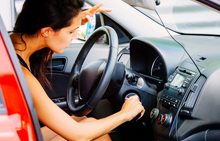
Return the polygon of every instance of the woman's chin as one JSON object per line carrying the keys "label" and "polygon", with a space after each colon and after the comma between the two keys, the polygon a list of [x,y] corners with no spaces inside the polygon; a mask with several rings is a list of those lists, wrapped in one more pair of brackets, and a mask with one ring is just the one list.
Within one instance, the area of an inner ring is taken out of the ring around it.
{"label": "woman's chin", "polygon": [[54,52],[59,54],[63,52],[65,50],[63,49],[64,50],[54,51]]}

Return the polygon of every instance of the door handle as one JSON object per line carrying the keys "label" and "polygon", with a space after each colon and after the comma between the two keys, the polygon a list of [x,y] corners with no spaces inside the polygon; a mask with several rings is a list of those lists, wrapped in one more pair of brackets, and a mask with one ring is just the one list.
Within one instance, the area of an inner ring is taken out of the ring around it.
{"label": "door handle", "polygon": [[[51,66],[52,70],[61,71],[64,69],[64,65],[62,64],[60,65],[55,65]],[[47,66],[48,71],[50,68],[50,66]]]}

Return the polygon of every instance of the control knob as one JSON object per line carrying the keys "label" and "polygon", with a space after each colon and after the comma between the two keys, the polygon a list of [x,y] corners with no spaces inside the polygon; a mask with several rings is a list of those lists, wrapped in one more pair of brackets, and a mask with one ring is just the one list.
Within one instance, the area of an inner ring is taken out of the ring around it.
{"label": "control knob", "polygon": [[159,109],[158,108],[154,108],[151,110],[150,117],[150,118],[154,119],[158,118],[159,113]]}
{"label": "control knob", "polygon": [[170,85],[169,83],[165,83],[164,86],[165,89],[169,89]]}
{"label": "control knob", "polygon": [[161,124],[164,124],[162,125],[167,126],[171,124],[172,116],[168,114],[164,114],[161,118]]}
{"label": "control knob", "polygon": [[178,94],[182,95],[182,93],[183,95],[185,91],[184,88],[179,88],[178,90]]}
{"label": "control knob", "polygon": [[129,83],[133,85],[137,85],[136,84],[138,80],[138,78],[134,75],[136,74],[130,73],[129,72],[126,76],[126,78],[128,82]]}
{"label": "control knob", "polygon": [[158,124],[162,123],[161,122],[161,119],[163,119],[163,115],[161,113],[160,116],[158,118]]}

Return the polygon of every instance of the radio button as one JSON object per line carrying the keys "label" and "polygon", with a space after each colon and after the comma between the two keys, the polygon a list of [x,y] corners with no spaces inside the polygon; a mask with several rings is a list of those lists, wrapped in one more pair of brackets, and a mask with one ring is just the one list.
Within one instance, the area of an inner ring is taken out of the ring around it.
{"label": "radio button", "polygon": [[182,85],[183,88],[186,88],[188,84],[187,82],[184,82]]}
{"label": "radio button", "polygon": [[188,77],[186,79],[190,81],[192,78]]}
{"label": "radio button", "polygon": [[170,75],[170,77],[168,79],[169,83],[170,82],[173,80],[174,76],[172,75]]}
{"label": "radio button", "polygon": [[183,95],[185,91],[184,88],[179,88],[178,90],[178,94],[182,95],[182,93]]}
{"label": "radio button", "polygon": [[165,83],[164,86],[165,89],[169,89],[170,85],[169,83]]}

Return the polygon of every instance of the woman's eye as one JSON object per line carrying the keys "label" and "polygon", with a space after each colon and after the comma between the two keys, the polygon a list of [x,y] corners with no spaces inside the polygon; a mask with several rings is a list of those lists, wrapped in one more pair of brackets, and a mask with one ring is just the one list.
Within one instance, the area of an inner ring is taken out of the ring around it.
{"label": "woman's eye", "polygon": [[78,30],[73,30],[75,31],[71,31],[70,34],[72,34],[76,32]]}

